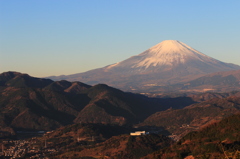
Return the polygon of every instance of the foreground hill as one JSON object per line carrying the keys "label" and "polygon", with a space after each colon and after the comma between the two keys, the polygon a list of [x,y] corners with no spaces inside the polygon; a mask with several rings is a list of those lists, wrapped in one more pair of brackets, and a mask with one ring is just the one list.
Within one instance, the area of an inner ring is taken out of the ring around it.
{"label": "foreground hill", "polygon": [[57,155],[55,155],[55,158],[79,158],[83,157],[90,158],[122,158],[137,159],[155,151],[169,146],[172,142],[171,139],[162,135],[150,134],[151,135],[136,136],[124,135],[114,136],[104,142],[99,143],[91,146],[85,147],[80,145],[76,151],[76,147],[73,149],[66,152],[66,151]]}
{"label": "foreground hill", "polygon": [[[54,144],[57,145],[62,142],[62,139],[66,139],[67,136],[68,141],[70,138],[73,142],[86,141],[91,141],[93,140],[97,142],[105,141],[106,140],[113,136],[115,136],[123,134],[128,134],[131,130],[131,128],[122,126],[112,125],[99,124],[89,123],[78,123],[76,124],[68,125],[57,129],[46,134],[45,133],[45,137],[46,137],[52,141],[54,140],[55,141]],[[92,138],[93,136],[94,138],[94,139]]]}
{"label": "foreground hill", "polygon": [[[82,158],[131,158],[136,159],[158,150],[159,150],[168,146],[174,142],[169,138],[163,135],[151,134],[139,136],[130,136],[129,133],[136,130],[135,129],[128,127],[113,125],[98,124],[88,123],[83,123],[79,124],[75,124],[64,126],[53,131],[50,131],[46,133],[41,137],[29,139],[30,141],[34,140],[33,147],[41,148],[43,151],[38,152],[35,148],[35,152],[28,151],[24,156],[25,159],[31,156],[36,156],[35,153],[37,154],[47,152],[47,156],[50,158],[65,158],[69,158],[73,159]],[[55,152],[50,154],[49,151]]]}
{"label": "foreground hill", "polygon": [[163,127],[170,132],[173,133],[173,138],[175,134],[176,135],[177,139],[187,133],[191,131],[196,130],[206,125],[219,121],[225,117],[240,112],[240,97],[238,96],[230,96],[225,98],[221,98],[221,95],[219,98],[215,98],[204,101],[199,103],[193,104],[182,109],[169,109],[165,111],[161,111],[154,114],[148,117],[143,123],[139,124],[139,126],[152,126]]}
{"label": "foreground hill", "polygon": [[211,73],[223,71],[240,70],[240,66],[219,61],[204,54],[179,41],[175,40],[166,40],[148,49],[139,55],[133,56],[123,61],[101,68],[96,69],[81,73],[65,76],[53,77],[49,77],[54,80],[58,80],[81,81],[90,84],[104,83],[114,87],[119,88],[126,90],[143,89],[142,86],[153,87],[179,83],[180,82],[189,81],[198,77]]}
{"label": "foreground hill", "polygon": [[218,123],[215,123],[206,127],[199,131],[192,132],[183,137],[180,141],[173,145],[169,148],[156,152],[143,158],[146,159],[152,159],[163,158],[161,159],[173,158],[178,159],[185,158],[188,156],[192,158],[229,158],[236,159],[240,158],[240,151],[239,153],[240,147],[240,114],[237,114],[224,119]]}

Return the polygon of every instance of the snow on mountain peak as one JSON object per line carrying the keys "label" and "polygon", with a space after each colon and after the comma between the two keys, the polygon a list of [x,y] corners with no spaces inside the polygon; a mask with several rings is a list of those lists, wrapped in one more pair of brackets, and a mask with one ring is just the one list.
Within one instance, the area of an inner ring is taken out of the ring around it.
{"label": "snow on mountain peak", "polygon": [[107,69],[108,69],[121,66],[121,67],[125,67],[127,66],[133,68],[142,68],[146,69],[153,66],[153,67],[160,66],[171,66],[176,65],[182,63],[186,63],[186,61],[191,60],[195,60],[204,62],[209,61],[213,62],[216,61],[216,60],[200,52],[181,42],[176,40],[166,40],[152,47],[140,54],[118,63],[108,66]]}
{"label": "snow on mountain peak", "polygon": [[158,52],[160,49],[163,53],[164,52],[176,51],[176,52],[181,50],[182,47],[181,42],[180,42],[176,40],[166,40],[150,48],[149,51],[156,52]]}
{"label": "snow on mountain peak", "polygon": [[152,47],[141,54],[140,55],[142,60],[138,62],[135,66],[132,66],[135,68],[139,67],[143,67],[147,68],[151,66],[162,66],[160,65],[171,66],[176,65],[181,63],[185,63],[190,59],[192,59],[202,61],[211,61],[215,60],[213,59],[183,43],[179,41],[175,40],[166,40]]}
{"label": "snow on mountain peak", "polygon": [[187,45],[179,41],[175,40],[166,40],[156,45],[145,51],[153,54],[168,54],[166,55],[173,54],[181,54],[186,55],[197,54],[205,56],[207,56],[203,54],[194,49]]}

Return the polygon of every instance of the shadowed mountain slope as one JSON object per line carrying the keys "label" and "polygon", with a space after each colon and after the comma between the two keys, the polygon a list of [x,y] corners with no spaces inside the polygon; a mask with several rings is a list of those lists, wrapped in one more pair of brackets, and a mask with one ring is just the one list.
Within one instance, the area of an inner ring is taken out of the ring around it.
{"label": "shadowed mountain slope", "polygon": [[[217,94],[210,93],[198,95],[172,98],[152,98],[137,94],[124,92],[104,84],[99,84],[94,86],[90,86],[79,82],[57,81],[46,80],[46,85],[45,80],[36,78],[19,73],[9,72],[0,74],[0,83],[3,83],[0,87],[0,131],[4,131],[13,132],[13,130],[51,130],[63,126],[75,123],[96,123],[108,125],[109,124],[121,126],[130,126],[138,124],[141,126],[163,127],[178,137],[209,123],[220,120],[221,118],[235,113],[239,111],[239,97],[232,95],[237,95],[237,92],[221,94]],[[28,78],[28,83],[24,78]],[[31,88],[29,83],[32,83]],[[34,81],[39,81],[39,83]],[[216,99],[211,99],[213,97]]]}
{"label": "shadowed mountain slope", "polygon": [[30,76],[26,74],[22,74],[17,72],[6,72],[1,74],[0,75],[0,86],[20,87],[29,87],[38,88],[42,88],[48,85],[53,82],[52,80],[48,79],[39,78],[31,77]]}
{"label": "shadowed mountain slope", "polygon": [[162,135],[151,134],[149,135],[138,136],[134,136],[124,135],[114,136],[107,140],[101,143],[96,144],[85,148],[83,146],[77,150],[76,149],[70,150],[67,153],[66,151],[59,155],[55,157],[58,158],[79,158],[83,157],[88,158],[121,158],[137,159],[157,150],[164,148],[168,146],[172,143],[171,139]]}
{"label": "shadowed mountain slope", "polygon": [[163,101],[156,99],[152,99],[145,96],[131,93],[127,93],[103,84],[99,84],[94,86],[90,86],[79,82],[57,81],[35,78],[24,74],[13,72],[8,72],[6,73],[0,74],[0,84],[1,82],[0,91],[0,120],[1,118],[0,126],[2,129],[12,128],[16,130],[50,130],[65,125],[76,123],[97,123],[123,125],[131,125],[143,120],[154,112],[167,109],[167,105],[161,105]]}
{"label": "shadowed mountain slope", "polygon": [[194,104],[193,104],[182,109],[169,109],[165,111],[161,111],[154,114],[148,117],[143,123],[139,124],[141,126],[147,125],[156,126],[161,126],[178,137],[177,139],[182,136],[191,131],[196,130],[211,123],[213,123],[219,121],[225,117],[229,116],[236,113],[240,112],[240,97],[234,96],[228,96],[230,97],[222,98],[215,98],[202,102]]}
{"label": "shadowed mountain slope", "polygon": [[188,157],[195,158],[236,158],[236,159],[240,158],[240,152],[239,154],[240,146],[240,115],[238,114],[226,118],[222,120],[218,123],[215,123],[206,127],[199,131],[192,132],[183,137],[183,138],[169,148],[164,149],[144,157],[144,159],[155,159],[159,158],[164,159],[171,158],[176,159],[180,159]]}

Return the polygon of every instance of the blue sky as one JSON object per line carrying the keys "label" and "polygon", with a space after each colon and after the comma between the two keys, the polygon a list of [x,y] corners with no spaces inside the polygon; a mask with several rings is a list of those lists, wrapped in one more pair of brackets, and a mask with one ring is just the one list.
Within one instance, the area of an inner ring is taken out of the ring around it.
{"label": "blue sky", "polygon": [[234,63],[240,65],[240,1],[206,0],[197,1],[191,0],[82,0],[0,0],[0,72],[11,71],[16,71],[29,74],[38,77],[43,77],[53,75],[65,75],[83,72],[92,69],[101,67],[118,62],[142,52],[156,44],[164,40],[178,40],[209,56],[224,62]]}

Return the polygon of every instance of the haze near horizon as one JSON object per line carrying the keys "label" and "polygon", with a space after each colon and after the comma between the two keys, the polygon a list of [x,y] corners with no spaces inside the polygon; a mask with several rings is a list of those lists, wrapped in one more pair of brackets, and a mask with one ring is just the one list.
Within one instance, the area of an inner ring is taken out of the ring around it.
{"label": "haze near horizon", "polygon": [[66,75],[83,72],[93,69],[103,67],[126,59],[130,57],[141,53],[151,47],[165,40],[178,40],[209,56],[224,62],[232,63],[240,65],[239,61],[240,57],[239,39],[240,33],[240,22],[236,19],[240,19],[239,9],[238,9],[240,2],[236,1],[194,1],[131,1],[99,1],[95,0],[87,1],[79,1],[75,0],[67,1],[61,1],[45,0],[39,1],[14,0],[10,1],[0,1],[0,68],[0,72],[12,71],[16,71],[29,74],[38,77],[44,77],[54,75]]}

